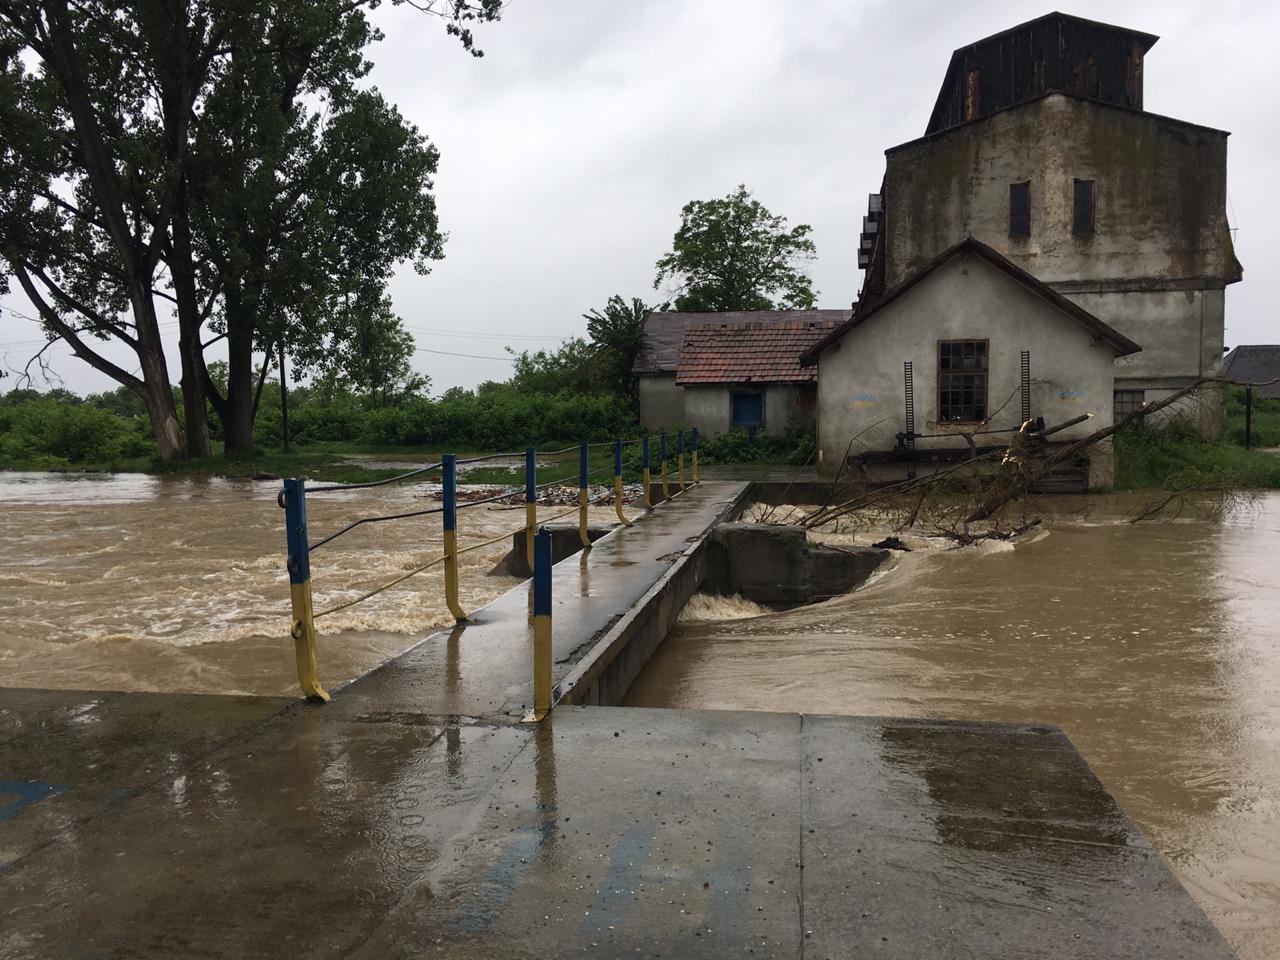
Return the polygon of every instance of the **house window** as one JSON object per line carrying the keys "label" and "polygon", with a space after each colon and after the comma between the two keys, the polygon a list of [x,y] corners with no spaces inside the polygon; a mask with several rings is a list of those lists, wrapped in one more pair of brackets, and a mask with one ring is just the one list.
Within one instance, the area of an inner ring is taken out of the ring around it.
{"label": "house window", "polygon": [[731,427],[753,431],[763,428],[764,424],[764,394],[757,391],[733,391],[730,396],[731,404]]}
{"label": "house window", "polygon": [[1029,237],[1031,231],[1030,218],[1029,181],[1010,184],[1009,225],[1009,237]]}
{"label": "house window", "polygon": [[1074,184],[1073,215],[1073,233],[1077,235],[1089,235],[1094,233],[1095,227],[1095,180],[1075,179]]}
{"label": "house window", "polygon": [[1140,410],[1145,401],[1145,392],[1141,390],[1115,390],[1113,396],[1113,422],[1119,422],[1122,418]]}
{"label": "house window", "polygon": [[987,415],[988,340],[953,340],[939,342],[938,380],[938,422],[970,423],[985,420]]}

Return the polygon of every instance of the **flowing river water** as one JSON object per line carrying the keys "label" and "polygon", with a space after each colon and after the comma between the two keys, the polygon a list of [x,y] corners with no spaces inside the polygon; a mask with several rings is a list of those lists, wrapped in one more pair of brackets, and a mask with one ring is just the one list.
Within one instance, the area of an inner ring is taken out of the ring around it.
{"label": "flowing river water", "polygon": [[[298,692],[289,627],[289,588],[285,567],[283,512],[276,503],[279,482],[151,477],[144,475],[75,475],[0,473],[0,686],[287,695]],[[429,629],[452,622],[443,597],[443,567],[437,566],[370,600],[318,621],[320,678],[331,689],[402,651]],[[359,596],[442,553],[441,515],[431,516],[363,526],[311,554],[316,610]],[[426,485],[411,484],[308,497],[308,519],[312,542],[359,518],[438,507]],[[511,548],[509,536],[460,557],[461,599],[468,610],[486,603],[519,581],[491,571]],[[482,505],[459,511],[459,545],[463,548],[524,526],[524,508]],[[606,522],[615,515],[611,507],[591,509],[592,522]],[[542,517],[568,509],[544,507]]]}
{"label": "flowing river water", "polygon": [[628,705],[866,714],[1059,724],[1170,863],[1177,875],[1245,960],[1280,958],[1280,496],[1269,496],[1223,520],[1122,524],[1115,515],[1061,524],[1021,542],[898,554],[891,569],[859,591],[811,606],[774,614],[741,600],[698,597],[628,694]]}
{"label": "flowing river water", "polygon": [[[1061,725],[1245,960],[1280,957],[1280,497],[1269,497],[1221,522],[1187,520],[1129,525],[1105,514],[1064,523],[1017,543],[903,553],[867,587],[824,603],[776,614],[738,600],[699,597],[627,696],[629,705],[750,709],[1055,723]],[[0,474],[0,686],[288,694],[295,692],[278,484],[228,480]],[[320,673],[331,688],[403,650],[429,628],[449,622],[439,566],[374,599],[321,621]],[[313,575],[318,609],[355,596],[440,553],[440,517],[430,517],[366,526],[314,552]],[[433,507],[420,485],[312,498],[309,510],[313,540],[361,516]],[[463,556],[463,605],[480,605],[517,582],[489,572],[509,548],[507,539]],[[521,526],[524,511],[482,506],[460,512],[460,541],[464,547]],[[593,510],[593,519],[607,523],[612,508]]]}

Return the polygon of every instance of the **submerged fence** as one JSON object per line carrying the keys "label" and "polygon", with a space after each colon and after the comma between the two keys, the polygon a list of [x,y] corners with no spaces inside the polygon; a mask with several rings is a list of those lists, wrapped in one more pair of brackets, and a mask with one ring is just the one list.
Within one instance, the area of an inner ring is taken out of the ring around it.
{"label": "submerged fence", "polygon": [[[653,509],[651,447],[649,435],[640,438],[593,444],[585,441],[575,446],[539,454],[532,446],[524,451],[524,524],[481,542],[458,546],[459,511],[520,497],[519,486],[478,500],[458,502],[458,467],[521,456],[518,452],[492,454],[460,460],[453,454],[444,454],[438,462],[384,479],[360,483],[323,484],[308,489],[303,479],[287,479],[277,499],[285,514],[287,561],[291,599],[291,628],[300,687],[309,701],[324,702],[331,698],[319,679],[316,621],[366,601],[433,567],[443,565],[446,606],[457,622],[465,623],[468,616],[460,601],[460,555],[492,545],[525,530],[526,563],[534,573],[534,717],[541,719],[551,707],[551,539],[542,525],[578,513],[578,534],[583,547],[589,547],[588,508],[612,496],[620,525],[632,525],[623,508],[623,472],[640,467],[644,509]],[[364,594],[315,612],[312,593],[311,554],[360,527],[423,517],[441,514],[443,552]],[[327,493],[365,490],[424,478],[438,478],[441,486],[440,506],[392,514],[364,516],[317,540],[311,540],[308,525],[308,498]],[[578,457],[578,495],[576,507],[549,517],[539,517],[540,493],[551,487],[569,485],[561,478],[538,484],[538,459],[557,461],[576,452]],[[671,499],[667,433],[658,435],[658,464],[662,500]],[[677,496],[685,491],[685,434],[680,430],[675,441]],[[591,479],[612,468],[612,491],[590,498]],[[698,484],[698,434],[695,429],[690,435],[691,483]],[[591,470],[591,451],[612,447],[612,464]],[[639,446],[639,457],[624,464],[624,451]]]}

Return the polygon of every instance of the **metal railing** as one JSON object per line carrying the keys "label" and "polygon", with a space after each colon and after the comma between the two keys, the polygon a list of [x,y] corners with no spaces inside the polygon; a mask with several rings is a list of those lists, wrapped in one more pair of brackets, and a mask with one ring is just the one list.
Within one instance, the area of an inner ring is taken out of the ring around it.
{"label": "metal railing", "polygon": [[[460,555],[487,547],[518,533],[519,527],[483,541],[460,547],[458,540],[458,511],[520,497],[520,487],[475,500],[458,503],[458,466],[519,457],[520,453],[500,453],[465,459],[446,453],[438,462],[377,481],[327,484],[308,489],[302,478],[286,479],[277,500],[285,512],[287,559],[291,600],[291,630],[300,685],[305,698],[319,703],[331,699],[320,681],[317,656],[318,620],[368,600],[435,566],[443,565],[445,602],[456,622],[465,623],[468,618],[460,597]],[[526,562],[535,575],[535,670],[535,714],[539,720],[550,707],[550,535],[544,525],[577,513],[579,538],[583,548],[589,548],[588,509],[612,495],[619,524],[629,527],[634,521],[623,512],[624,472],[640,466],[645,510],[653,509],[649,434],[640,438],[599,443],[580,442],[577,446],[542,454],[543,458],[555,458],[578,452],[577,507],[549,517],[538,517],[539,493],[549,487],[566,485],[564,478],[537,483],[538,453],[532,446],[524,451],[524,485]],[[443,551],[384,584],[318,612],[314,610],[311,575],[311,553],[365,525],[417,518],[438,513],[442,519]],[[362,490],[438,475],[441,488],[441,505],[427,509],[361,517],[314,541],[310,540],[307,511],[309,495]],[[667,434],[658,435],[662,500],[669,500]],[[679,494],[685,493],[685,434],[680,430],[675,445]],[[612,468],[612,489],[593,500],[590,495],[591,479]],[[537,599],[540,565],[545,566],[547,608],[545,624],[540,628]],[[612,446],[612,464],[591,469],[591,451]],[[692,484],[698,484],[698,432],[691,432]],[[640,458],[624,463],[625,448],[639,445]],[[545,702],[537,695],[545,679]],[[539,630],[546,630],[545,645],[538,640]],[[539,552],[539,544],[545,544],[545,558]]]}

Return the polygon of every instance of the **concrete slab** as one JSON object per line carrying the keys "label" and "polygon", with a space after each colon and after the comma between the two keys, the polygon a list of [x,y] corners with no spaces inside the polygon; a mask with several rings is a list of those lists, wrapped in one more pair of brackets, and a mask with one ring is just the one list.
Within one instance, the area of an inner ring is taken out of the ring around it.
{"label": "concrete slab", "polygon": [[[1228,958],[1231,952],[1059,732],[1043,728],[754,713],[562,707],[542,726],[456,721],[441,725],[420,712],[351,721],[326,708],[306,707],[274,716],[193,763],[68,826],[57,838],[0,870],[0,958],[17,957],[452,957],[775,957],[948,956]],[[0,823],[0,840],[34,808]]]}
{"label": "concrete slab", "polygon": [[178,776],[220,745],[246,731],[264,719],[288,708],[294,701],[278,698],[137,693],[23,690],[0,689],[0,774],[0,867],[9,864],[67,832],[74,831],[82,821],[164,779]]}
{"label": "concrete slab", "polygon": [[[532,600],[532,583],[511,591],[472,614],[468,623],[436,632],[408,652],[339,690],[330,709],[348,718],[386,713],[424,713],[442,716],[521,716],[532,704],[532,631],[529,623]],[[560,681],[608,628],[630,610],[691,544],[703,538],[746,488],[743,483],[704,483],[650,512],[630,528],[619,528],[584,551],[555,565],[553,580],[553,681]]]}

